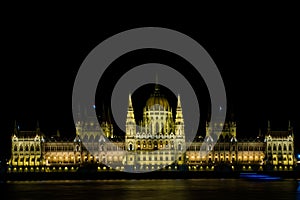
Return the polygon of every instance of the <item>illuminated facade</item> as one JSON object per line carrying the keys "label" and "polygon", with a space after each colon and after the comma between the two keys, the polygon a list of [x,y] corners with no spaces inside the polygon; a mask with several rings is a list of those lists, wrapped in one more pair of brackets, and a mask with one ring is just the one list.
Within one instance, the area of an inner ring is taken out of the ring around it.
{"label": "illuminated facade", "polygon": [[292,128],[289,122],[288,130],[286,131],[275,131],[271,130],[269,121],[268,123],[268,130],[265,137],[266,147],[266,163],[270,165],[280,166],[284,165],[285,166],[289,165],[291,166],[295,163],[294,148],[294,137]]}
{"label": "illuminated facade", "polygon": [[[129,95],[126,122],[126,132],[124,137],[118,137],[114,135],[112,123],[105,121],[101,123],[101,130],[94,121],[88,119],[76,122],[76,136],[71,140],[62,140],[59,136],[45,137],[38,127],[35,131],[20,131],[15,127],[12,139],[12,151],[9,171],[32,171],[41,170],[45,171],[68,170],[75,170],[82,165],[94,164],[101,170],[111,167],[118,170],[122,170],[126,167],[138,170],[147,170],[160,169],[165,166],[169,169],[175,169],[179,166],[185,166],[191,170],[212,170],[218,166],[227,166],[235,170],[262,170],[268,167],[277,170],[292,170],[296,163],[294,152],[294,139],[293,130],[289,123],[288,131],[273,131],[268,124],[268,129],[263,137],[260,133],[256,138],[237,139],[237,127],[235,121],[228,121],[223,124],[217,123],[207,123],[205,137],[197,136],[188,147],[185,140],[184,119],[183,111],[179,94],[177,101],[176,114],[174,118],[172,109],[167,100],[161,93],[157,84],[154,91],[147,101],[143,110],[143,118],[141,122],[137,123],[135,118],[131,95]],[[215,130],[221,131],[221,136],[215,142],[212,135]]]}
{"label": "illuminated facade", "polygon": [[137,127],[132,104],[131,95],[129,95],[129,100],[126,123],[125,145],[128,152],[126,155],[126,166],[135,166],[142,170],[152,169],[152,167],[161,168],[164,166],[172,164],[176,159],[176,164],[181,165],[185,163],[185,141],[184,122],[180,98],[178,94],[178,98],[175,121],[173,118],[172,109],[167,100],[161,93],[157,84],[154,92],[147,101],[143,111],[143,119]]}

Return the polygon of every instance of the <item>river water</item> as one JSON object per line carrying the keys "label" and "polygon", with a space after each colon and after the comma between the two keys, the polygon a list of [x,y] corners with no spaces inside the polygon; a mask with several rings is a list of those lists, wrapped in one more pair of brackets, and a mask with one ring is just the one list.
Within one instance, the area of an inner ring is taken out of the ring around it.
{"label": "river water", "polygon": [[250,199],[254,200],[263,199],[286,199],[290,200],[295,199],[300,199],[300,190],[298,180],[288,180],[259,182],[239,179],[169,179],[163,180],[152,179],[148,180],[86,180],[82,181],[78,180],[50,181],[15,181],[0,184],[1,188],[1,199],[39,200],[50,200],[68,199],[72,200],[83,199],[91,200],[95,199],[138,200],[157,200],[164,199],[168,200],[172,199],[176,200],[189,199],[187,200],[202,199]]}

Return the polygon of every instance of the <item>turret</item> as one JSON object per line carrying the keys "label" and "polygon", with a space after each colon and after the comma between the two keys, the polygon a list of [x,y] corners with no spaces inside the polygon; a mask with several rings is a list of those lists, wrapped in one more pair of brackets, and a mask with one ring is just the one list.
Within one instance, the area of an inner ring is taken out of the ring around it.
{"label": "turret", "polygon": [[136,131],[136,120],[135,122],[134,112],[132,104],[131,94],[129,94],[128,108],[127,112],[126,125],[126,136],[131,136],[135,135]]}
{"label": "turret", "polygon": [[176,135],[180,135],[184,136],[184,121],[183,116],[181,102],[180,97],[178,94],[178,99],[176,111],[175,128],[175,133]]}

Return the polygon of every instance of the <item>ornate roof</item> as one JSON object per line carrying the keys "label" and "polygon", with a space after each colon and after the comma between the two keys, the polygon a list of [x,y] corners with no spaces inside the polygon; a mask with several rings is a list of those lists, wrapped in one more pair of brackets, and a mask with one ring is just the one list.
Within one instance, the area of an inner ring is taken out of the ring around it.
{"label": "ornate roof", "polygon": [[152,93],[149,99],[148,99],[146,103],[146,107],[151,107],[158,104],[159,105],[160,105],[165,109],[169,108],[170,106],[168,101],[160,92],[159,85],[156,85],[155,88],[155,90],[153,94]]}

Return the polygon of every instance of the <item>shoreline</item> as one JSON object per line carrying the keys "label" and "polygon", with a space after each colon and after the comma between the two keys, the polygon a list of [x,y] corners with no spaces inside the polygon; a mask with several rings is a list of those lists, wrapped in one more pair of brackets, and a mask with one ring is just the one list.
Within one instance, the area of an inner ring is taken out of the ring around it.
{"label": "shoreline", "polygon": [[32,181],[55,180],[119,180],[123,179],[127,180],[150,179],[241,179],[240,175],[243,173],[257,174],[266,175],[273,177],[280,177],[282,180],[287,179],[300,179],[300,171],[236,171],[228,172],[206,171],[157,171],[138,173],[131,173],[119,171],[92,172],[91,172],[86,171],[82,172],[34,172],[12,173],[7,173],[2,181]]}

